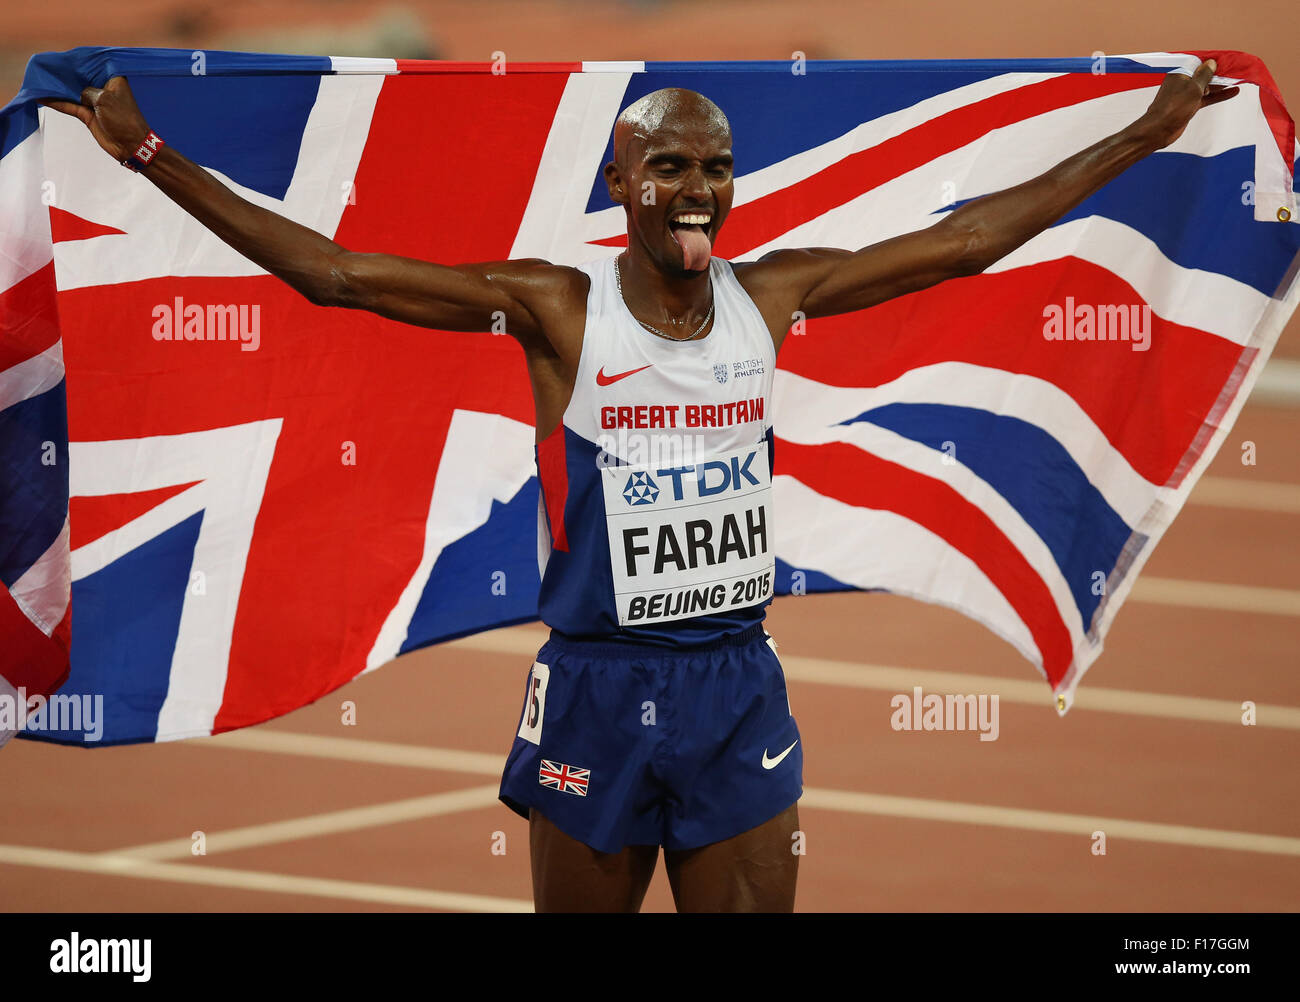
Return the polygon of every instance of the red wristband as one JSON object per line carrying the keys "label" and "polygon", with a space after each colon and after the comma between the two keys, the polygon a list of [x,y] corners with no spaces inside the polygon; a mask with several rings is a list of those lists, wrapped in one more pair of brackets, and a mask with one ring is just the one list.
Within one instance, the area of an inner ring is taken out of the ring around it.
{"label": "red wristband", "polygon": [[142,172],[166,143],[151,130],[148,135],[133,154],[122,161],[122,164],[137,172]]}

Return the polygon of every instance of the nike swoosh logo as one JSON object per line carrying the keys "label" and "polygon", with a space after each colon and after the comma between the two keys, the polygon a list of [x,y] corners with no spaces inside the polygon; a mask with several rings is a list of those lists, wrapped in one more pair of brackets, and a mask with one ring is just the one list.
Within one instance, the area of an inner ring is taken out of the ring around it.
{"label": "nike swoosh logo", "polygon": [[762,767],[767,770],[773,769],[784,760],[798,743],[798,739],[796,741],[774,758],[769,758],[765,748],[762,761]]}
{"label": "nike swoosh logo", "polygon": [[596,381],[599,386],[607,386],[636,373],[652,367],[653,363],[617,374],[607,376],[604,374],[602,366],[596,377]]}

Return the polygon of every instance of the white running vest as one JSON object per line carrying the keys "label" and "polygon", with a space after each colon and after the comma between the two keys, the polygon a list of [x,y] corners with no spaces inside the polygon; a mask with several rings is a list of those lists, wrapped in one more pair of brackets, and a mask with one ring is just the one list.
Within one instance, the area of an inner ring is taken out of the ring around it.
{"label": "white running vest", "polygon": [[671,341],[649,332],[633,318],[617,289],[613,257],[581,266],[591,280],[582,350],[574,388],[560,429],[538,448],[543,500],[539,561],[542,572],[541,613],[544,623],[577,637],[618,635],[661,642],[707,642],[760,621],[773,589],[774,567],[771,498],[771,397],[776,351],[764,320],[725,260],[714,257],[709,264],[715,308],[711,332],[696,341]]}

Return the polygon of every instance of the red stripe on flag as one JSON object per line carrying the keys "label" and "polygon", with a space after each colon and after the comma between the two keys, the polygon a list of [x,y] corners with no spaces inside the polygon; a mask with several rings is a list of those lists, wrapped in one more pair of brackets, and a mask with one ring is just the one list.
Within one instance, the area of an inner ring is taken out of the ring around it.
{"label": "red stripe on flag", "polygon": [[0,340],[0,369],[8,368],[41,353],[58,341],[60,336],[55,285],[53,261],[0,293],[0,330],[5,334]]}
{"label": "red stripe on flag", "polygon": [[500,63],[476,61],[472,62],[407,59],[397,59],[396,63],[399,74],[454,74],[461,73],[472,74],[491,73],[496,70],[496,75],[502,76],[519,73],[567,73],[582,72],[582,62],[522,62],[504,61]]}
{"label": "red stripe on flag", "polygon": [[1014,609],[1030,631],[1042,656],[1044,669],[1053,687],[1063,678],[1073,658],[1070,636],[1048,588],[1026,558],[1003,534],[990,517],[947,484],[842,442],[809,446],[780,440],[776,450],[776,474],[792,475],[814,491],[853,506],[895,512],[929,530],[972,559]]}
{"label": "red stripe on flag", "polygon": [[1033,116],[1114,93],[1157,86],[1160,79],[1149,74],[1109,74],[1102,76],[1067,74],[997,95],[935,117],[896,137],[842,159],[806,179],[733,209],[719,235],[713,253],[724,258],[736,257],[777,238],[805,222],[849,202],[860,195],[966,145],[997,129]]}
{"label": "red stripe on flag", "polygon": [[63,617],[52,632],[51,637],[64,651],[70,651],[70,635],[72,611],[70,601]]}
{"label": "red stripe on flag", "polygon": [[1259,86],[1261,107],[1284,161],[1294,173],[1295,125],[1285,108],[1278,85],[1262,61],[1258,57],[1238,51],[1200,50],[1184,50],[1189,54],[1194,55],[1203,61],[1210,58],[1216,59],[1216,76],[1246,81]]}
{"label": "red stripe on flag", "polygon": [[105,235],[123,235],[125,231],[109,226],[90,221],[55,206],[49,206],[52,239],[54,243],[87,239]]}
{"label": "red stripe on flag", "polygon": [[50,695],[63,685],[69,675],[67,613],[51,637],[46,636],[24,613],[6,588],[0,587],[0,650],[0,674],[15,688],[26,688],[28,695]]}
{"label": "red stripe on flag", "polygon": [[538,463],[540,480],[551,533],[553,550],[569,551],[564,515],[568,492],[567,473],[567,455],[564,424],[562,423],[538,445]]}
{"label": "red stripe on flag", "polygon": [[1213,334],[1151,316],[1148,350],[1137,353],[1127,341],[1047,341],[1044,336],[1044,310],[1049,303],[1064,307],[1067,292],[1077,305],[1144,304],[1132,286],[1102,267],[1076,258],[1065,258],[1001,272],[954,280],[859,312],[808,321],[805,336],[787,336],[780,355],[781,368],[829,385],[847,387],[879,386],[917,367],[946,362],[961,362],[1029,375],[1051,382],[1072,397],[1140,475],[1159,485],[1167,483],[1194,444],[1242,353],[1243,347]]}
{"label": "red stripe on flag", "polygon": [[171,497],[179,494],[200,481],[193,482],[136,493],[69,498],[70,545],[73,550],[83,546],[126,524]]}

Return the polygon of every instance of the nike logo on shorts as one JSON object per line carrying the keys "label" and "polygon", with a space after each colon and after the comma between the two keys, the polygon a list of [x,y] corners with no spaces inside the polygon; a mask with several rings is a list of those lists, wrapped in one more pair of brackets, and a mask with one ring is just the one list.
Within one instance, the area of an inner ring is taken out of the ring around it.
{"label": "nike logo on shorts", "polygon": [[798,739],[796,741],[774,758],[769,758],[765,748],[762,759],[762,767],[766,770],[771,770],[781,763],[789,754],[798,743]]}
{"label": "nike logo on shorts", "polygon": [[652,367],[653,363],[617,374],[606,376],[603,371],[603,365],[596,375],[596,381],[599,386],[607,386],[636,373]]}

